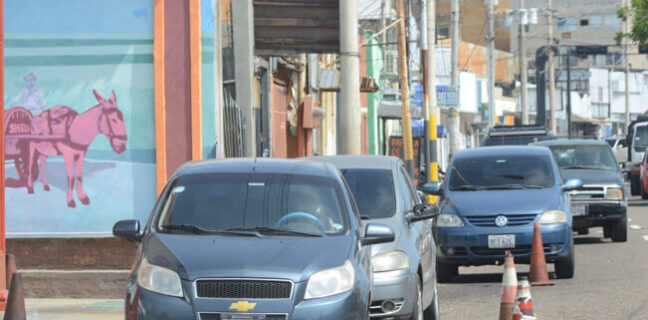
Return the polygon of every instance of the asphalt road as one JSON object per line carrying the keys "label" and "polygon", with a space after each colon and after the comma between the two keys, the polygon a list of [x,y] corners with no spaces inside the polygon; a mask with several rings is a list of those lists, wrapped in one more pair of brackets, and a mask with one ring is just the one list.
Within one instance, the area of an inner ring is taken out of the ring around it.
{"label": "asphalt road", "polygon": [[[628,242],[622,243],[614,243],[609,239],[603,239],[602,228],[591,228],[589,235],[575,236],[576,269],[574,278],[566,280],[555,280],[555,287],[532,287],[531,292],[535,311],[539,319],[648,319],[648,200],[643,200],[639,197],[633,197],[629,202]],[[458,276],[451,283],[438,285],[442,319],[498,319],[503,266],[484,266],[482,267],[461,267]],[[526,275],[529,265],[515,265],[519,275]],[[553,264],[547,266],[553,279]]]}

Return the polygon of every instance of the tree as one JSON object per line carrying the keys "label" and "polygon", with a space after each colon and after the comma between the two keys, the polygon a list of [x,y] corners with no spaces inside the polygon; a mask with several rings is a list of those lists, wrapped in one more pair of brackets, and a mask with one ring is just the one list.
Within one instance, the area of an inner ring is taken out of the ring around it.
{"label": "tree", "polygon": [[648,0],[631,0],[630,6],[622,6],[618,9],[617,13],[620,19],[625,22],[630,18],[632,19],[631,31],[628,34],[622,31],[617,33],[615,39],[617,43],[621,43],[623,39],[628,39],[639,45],[648,45]]}

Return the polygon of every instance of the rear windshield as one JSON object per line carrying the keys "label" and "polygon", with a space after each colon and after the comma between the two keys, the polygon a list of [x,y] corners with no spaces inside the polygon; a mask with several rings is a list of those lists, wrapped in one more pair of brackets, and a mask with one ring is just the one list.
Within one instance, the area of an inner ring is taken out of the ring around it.
{"label": "rear windshield", "polygon": [[648,146],[648,126],[638,126],[640,127],[636,127],[635,131],[634,146],[637,152],[641,152],[645,151]]}
{"label": "rear windshield", "polygon": [[600,170],[615,171],[618,169],[617,165],[617,161],[611,149],[606,146],[552,146],[551,150],[555,160],[560,169],[581,169]]}
{"label": "rear windshield", "polygon": [[361,215],[371,219],[382,218],[387,218],[393,216],[396,210],[395,196],[393,178],[391,170],[367,169],[346,169],[341,170],[358,206]]}
{"label": "rear windshield", "polygon": [[450,189],[454,191],[471,191],[487,189],[511,189],[534,188],[549,188],[554,186],[555,178],[553,173],[552,160],[549,156],[525,155],[498,155],[496,156],[481,156],[466,158],[456,159],[452,164],[449,183]]}
{"label": "rear windshield", "polygon": [[344,233],[348,227],[348,219],[344,199],[337,182],[330,178],[314,176],[283,174],[238,173],[220,173],[182,176],[174,182],[170,193],[165,200],[162,213],[158,223],[158,230],[167,231],[164,225],[188,225],[211,231],[223,231],[229,229],[267,227],[287,229],[295,231],[327,235]]}
{"label": "rear windshield", "polygon": [[528,145],[532,143],[550,139],[546,136],[536,136],[514,135],[510,136],[488,136],[484,142],[483,146],[491,146],[514,145]]}

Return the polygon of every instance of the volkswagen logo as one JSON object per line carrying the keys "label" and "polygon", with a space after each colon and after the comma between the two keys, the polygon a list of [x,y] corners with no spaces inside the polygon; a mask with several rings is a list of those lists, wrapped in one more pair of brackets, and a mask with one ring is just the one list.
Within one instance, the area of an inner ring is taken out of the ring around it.
{"label": "volkswagen logo", "polygon": [[495,222],[496,226],[501,227],[503,227],[507,225],[508,224],[508,220],[506,216],[500,215],[495,218]]}

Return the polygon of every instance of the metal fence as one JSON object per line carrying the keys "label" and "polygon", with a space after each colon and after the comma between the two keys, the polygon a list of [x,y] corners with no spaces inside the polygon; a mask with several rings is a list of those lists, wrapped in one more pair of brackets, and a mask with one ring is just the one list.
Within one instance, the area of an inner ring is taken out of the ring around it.
{"label": "metal fence", "polygon": [[229,158],[232,157],[243,157],[244,144],[243,135],[244,122],[241,110],[232,96],[226,89],[223,89],[224,109],[223,126],[224,124],[224,145],[225,157]]}

